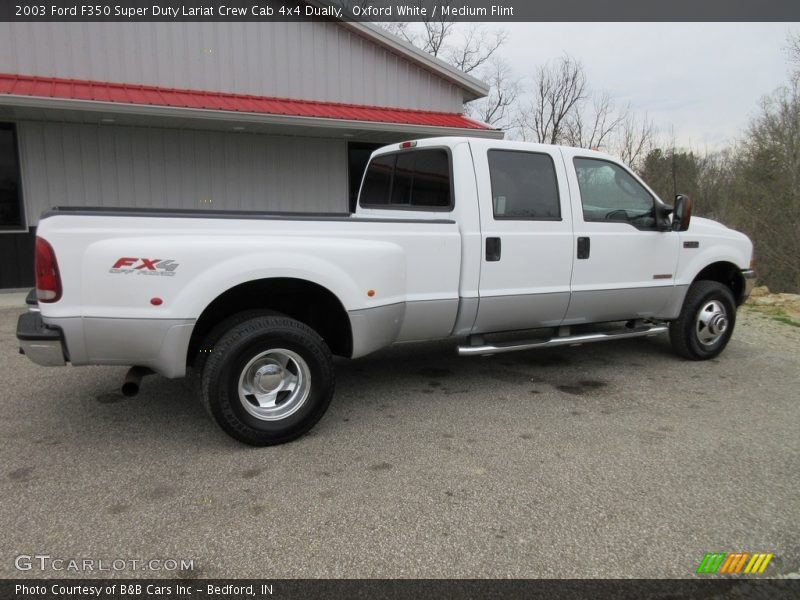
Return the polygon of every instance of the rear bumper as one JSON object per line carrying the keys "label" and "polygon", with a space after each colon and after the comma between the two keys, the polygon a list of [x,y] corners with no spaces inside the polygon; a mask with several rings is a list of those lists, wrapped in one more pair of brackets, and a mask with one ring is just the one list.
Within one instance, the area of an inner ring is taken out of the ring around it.
{"label": "rear bumper", "polygon": [[19,316],[16,335],[20,346],[20,351],[34,363],[44,366],[62,366],[66,364],[62,330],[58,328],[45,325],[39,312],[29,312]]}
{"label": "rear bumper", "polygon": [[752,291],[755,286],[756,280],[756,272],[751,269],[741,271],[744,279],[744,286],[742,295],[741,299],[741,303],[744,303],[750,295]]}

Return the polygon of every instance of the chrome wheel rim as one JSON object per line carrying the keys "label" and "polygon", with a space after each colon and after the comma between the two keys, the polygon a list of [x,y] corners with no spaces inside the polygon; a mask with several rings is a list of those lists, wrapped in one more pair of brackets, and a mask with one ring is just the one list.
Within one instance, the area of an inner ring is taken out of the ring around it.
{"label": "chrome wheel rim", "polygon": [[722,303],[716,300],[711,300],[704,304],[697,314],[695,329],[698,341],[702,344],[708,346],[712,345],[719,341],[728,329],[729,325],[729,321],[726,309]]}
{"label": "chrome wheel rim", "polygon": [[260,353],[251,359],[242,370],[238,382],[238,393],[241,404],[248,413],[258,419],[268,421],[283,420],[298,411],[306,402],[309,396],[311,380],[308,364],[299,354],[287,349],[271,349]]}

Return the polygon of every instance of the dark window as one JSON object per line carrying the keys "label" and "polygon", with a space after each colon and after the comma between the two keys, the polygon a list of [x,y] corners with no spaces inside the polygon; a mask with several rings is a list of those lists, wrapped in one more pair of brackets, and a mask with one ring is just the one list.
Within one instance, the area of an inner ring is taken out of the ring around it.
{"label": "dark window", "polygon": [[441,149],[423,149],[384,155],[376,158],[369,165],[364,181],[360,202],[362,206],[394,208],[414,208],[427,209],[440,208],[449,209],[452,205],[450,161],[448,151]]}
{"label": "dark window", "polygon": [[410,205],[412,188],[414,182],[415,152],[406,153],[395,155],[396,157],[390,204],[397,205]]}
{"label": "dark window", "polygon": [[349,208],[350,212],[355,212],[359,190],[365,170],[372,152],[387,144],[373,143],[351,142],[347,144],[348,154],[348,176]]}
{"label": "dark window", "polygon": [[373,160],[370,164],[365,176],[361,192],[361,205],[367,204],[375,205],[388,203],[392,185],[392,179],[396,155],[383,155]]}
{"label": "dark window", "polygon": [[411,153],[415,158],[413,190],[410,203],[415,206],[428,207],[449,207],[451,203],[450,176],[449,156],[445,150],[423,150]]}
{"label": "dark window", "polygon": [[654,228],[656,224],[654,210],[655,202],[653,197],[632,175],[619,165],[604,160],[575,157],[574,162],[580,189],[584,221],[626,222],[640,228]]}
{"label": "dark window", "polygon": [[540,220],[560,219],[560,200],[554,164],[552,158],[546,154],[519,151],[489,150],[488,155],[494,215],[495,219]]}
{"label": "dark window", "polygon": [[24,214],[21,195],[19,160],[17,149],[15,126],[8,124],[0,124],[0,230],[19,230],[24,228]]}

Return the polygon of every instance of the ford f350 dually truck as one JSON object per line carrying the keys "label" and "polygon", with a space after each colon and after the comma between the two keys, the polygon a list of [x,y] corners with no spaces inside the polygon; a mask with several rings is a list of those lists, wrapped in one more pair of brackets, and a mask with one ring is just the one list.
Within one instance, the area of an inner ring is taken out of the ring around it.
{"label": "ford f350 dually truck", "polygon": [[136,391],[141,374],[155,372],[172,379],[196,373],[206,409],[226,432],[247,444],[266,445],[287,442],[307,432],[326,411],[334,391],[333,354],[355,359],[395,343],[453,337],[464,339],[457,352],[469,356],[652,335],[668,331],[675,351],[688,359],[703,360],[719,355],[731,337],[738,307],[753,285],[752,244],[746,236],[707,219],[691,218],[691,202],[682,195],[669,207],[629,169],[608,154],[576,148],[464,138],[434,138],[386,146],[373,154],[363,177],[355,215],[243,213],[160,209],[54,208],[42,216],[36,238],[36,288],[31,310],[19,318],[17,334],[23,354],[40,365],[128,365],[127,391]]}

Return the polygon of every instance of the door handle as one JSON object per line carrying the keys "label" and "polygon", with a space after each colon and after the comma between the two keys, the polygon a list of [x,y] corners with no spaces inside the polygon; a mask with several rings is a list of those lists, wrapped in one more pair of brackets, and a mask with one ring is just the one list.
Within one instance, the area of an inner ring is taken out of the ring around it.
{"label": "door handle", "polygon": [[590,255],[590,237],[577,237],[577,259],[588,259]]}
{"label": "door handle", "polygon": [[501,256],[501,239],[498,237],[486,237],[486,262],[495,262],[500,260]]}

